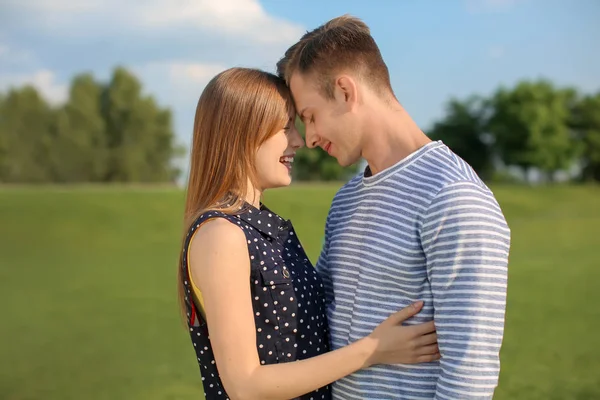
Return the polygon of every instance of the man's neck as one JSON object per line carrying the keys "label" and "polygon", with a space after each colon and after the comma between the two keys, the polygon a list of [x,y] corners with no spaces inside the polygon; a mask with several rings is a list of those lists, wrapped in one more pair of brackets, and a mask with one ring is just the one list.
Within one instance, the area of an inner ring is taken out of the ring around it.
{"label": "man's neck", "polygon": [[419,128],[399,104],[394,110],[390,108],[379,112],[373,113],[366,125],[367,134],[364,140],[362,156],[368,163],[372,176],[394,165],[431,141]]}

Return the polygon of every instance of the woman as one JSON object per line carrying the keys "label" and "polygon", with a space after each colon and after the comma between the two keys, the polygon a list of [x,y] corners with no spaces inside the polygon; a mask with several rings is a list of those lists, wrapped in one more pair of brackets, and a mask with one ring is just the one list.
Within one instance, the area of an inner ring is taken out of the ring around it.
{"label": "woman", "polygon": [[290,185],[294,152],[304,144],[294,125],[295,112],[290,94],[284,82],[274,75],[253,69],[233,68],[219,74],[207,85],[200,98],[196,112],[185,214],[185,228],[180,273],[180,296],[199,364],[206,397],[210,399],[330,399],[329,384],[346,375],[378,363],[410,363],[431,361],[439,357],[433,323],[409,327],[400,326],[401,321],[418,312],[422,304],[409,307],[391,316],[366,337],[341,349],[330,351],[322,283],[305,253],[291,224],[261,204],[263,190]]}

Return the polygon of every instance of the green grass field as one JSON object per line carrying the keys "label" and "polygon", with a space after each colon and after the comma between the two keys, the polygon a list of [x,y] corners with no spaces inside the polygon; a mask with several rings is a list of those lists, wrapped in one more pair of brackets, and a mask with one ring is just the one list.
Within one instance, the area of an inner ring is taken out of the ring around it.
{"label": "green grass field", "polygon": [[[0,297],[3,313],[0,329],[0,398],[4,400],[45,399],[129,399],[194,399],[203,398],[195,358],[176,306],[175,275],[181,229],[182,192],[171,188],[127,188],[111,187],[49,188],[0,188]],[[494,187],[512,229],[513,237],[510,268],[508,309],[500,385],[495,399],[600,400],[600,188],[587,187],[558,187],[552,188]],[[266,202],[282,215],[291,218],[313,262],[319,253],[326,213],[337,186],[294,186],[267,194]]]}

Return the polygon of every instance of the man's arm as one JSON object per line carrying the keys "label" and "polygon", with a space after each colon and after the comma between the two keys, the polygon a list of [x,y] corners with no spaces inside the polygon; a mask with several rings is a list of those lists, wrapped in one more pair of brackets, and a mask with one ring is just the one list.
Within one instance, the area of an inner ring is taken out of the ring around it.
{"label": "man's arm", "polygon": [[437,383],[435,399],[491,399],[498,382],[500,367],[499,354],[503,338],[507,284],[507,270],[510,242],[510,231],[502,212],[492,193],[488,189],[471,182],[457,182],[443,188],[432,201],[425,216],[421,230],[421,241],[427,260],[427,268],[433,296],[434,316],[441,358],[441,374]]}

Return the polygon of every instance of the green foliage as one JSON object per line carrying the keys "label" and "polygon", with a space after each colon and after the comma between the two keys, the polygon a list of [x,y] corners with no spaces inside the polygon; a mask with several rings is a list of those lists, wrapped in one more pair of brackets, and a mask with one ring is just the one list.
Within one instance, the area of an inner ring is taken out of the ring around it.
{"label": "green foliage", "polygon": [[[68,101],[60,107],[50,107],[33,87],[25,86],[0,95],[0,183],[144,182],[174,182],[181,173],[174,165],[174,160],[185,155],[186,150],[175,143],[171,111],[160,107],[152,97],[144,94],[141,82],[124,68],[116,68],[108,83],[97,82],[91,74],[81,74],[73,77]],[[463,99],[450,99],[446,106],[446,115],[434,124],[427,134],[434,140],[441,140],[472,166],[483,180],[510,179],[508,167],[520,167],[527,177],[530,170],[541,171],[551,182],[558,171],[575,172],[579,180],[600,182],[600,93],[581,96],[572,88],[558,87],[546,80],[529,81],[525,80],[510,88],[500,87],[489,98],[474,95]],[[344,181],[358,172],[358,165],[343,168],[321,148],[311,149],[304,147],[297,152],[294,167],[294,178],[299,181]],[[304,135],[304,124],[297,118],[296,125]]]}
{"label": "green foliage", "polygon": [[32,86],[25,86],[17,90],[10,91],[2,102],[2,106],[0,110],[0,162],[0,180],[6,182],[19,182],[38,183],[52,180],[51,171],[47,168],[52,140],[50,128],[53,122],[53,112]]}
{"label": "green foliage", "polygon": [[131,74],[123,68],[116,68],[108,84],[98,83],[89,73],[73,77],[67,102],[59,107],[51,108],[33,87],[13,89],[0,99],[0,182],[28,183],[125,182],[173,182],[177,177],[178,171],[173,168],[171,161],[182,153],[175,143],[170,110],[160,108],[152,97],[143,95],[141,83]]}
{"label": "green foliage", "polygon": [[576,133],[577,139],[581,141],[583,149],[581,163],[582,161],[582,168],[581,179],[585,181],[593,181],[600,182],[600,92],[596,93],[598,94],[586,96],[574,105],[571,124]]}
{"label": "green foliage", "polygon": [[446,117],[442,120],[435,123],[428,135],[432,140],[441,140],[458,155],[471,165],[481,178],[485,180],[491,177],[494,172],[494,167],[492,155],[492,147],[489,142],[485,142],[485,129],[487,114],[489,110],[485,99],[473,96],[463,101],[456,99],[451,99],[446,106]]}
{"label": "green foliage", "polygon": [[527,177],[529,170],[535,169],[545,174],[547,180],[552,181],[558,171],[569,171],[581,164],[580,178],[587,181],[600,181],[600,95],[580,97],[574,89],[557,87],[547,80],[523,81],[511,88],[500,87],[490,98],[472,96],[464,100],[452,99],[447,104],[445,117],[435,123],[428,134],[433,139],[441,140],[472,166],[484,180],[494,180],[501,177],[504,182],[509,176],[504,167],[519,166]]}
{"label": "green foliage", "polygon": [[57,111],[57,117],[53,130],[55,140],[51,155],[52,159],[51,167],[54,172],[54,180],[60,182],[99,182],[104,181],[108,162],[109,150],[107,146],[106,131],[106,124],[100,113],[100,101],[102,90],[101,86],[90,74],[82,74],[74,78],[71,86],[69,98],[66,104]]}
{"label": "green foliage", "polygon": [[488,129],[494,138],[497,151],[505,165],[515,165],[527,170],[534,167],[546,173],[551,180],[556,171],[569,169],[573,166],[580,151],[580,146],[576,143],[568,125],[570,114],[569,106],[574,96],[573,91],[555,88],[549,81],[540,80],[536,82],[521,82],[512,89],[499,88],[490,100],[493,113],[490,119]]}

